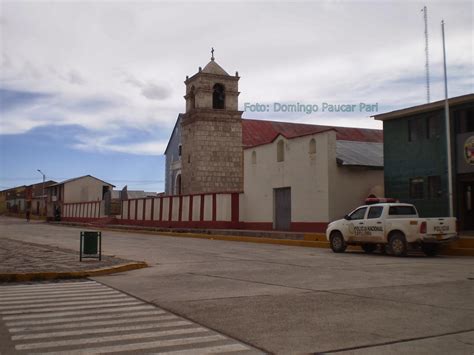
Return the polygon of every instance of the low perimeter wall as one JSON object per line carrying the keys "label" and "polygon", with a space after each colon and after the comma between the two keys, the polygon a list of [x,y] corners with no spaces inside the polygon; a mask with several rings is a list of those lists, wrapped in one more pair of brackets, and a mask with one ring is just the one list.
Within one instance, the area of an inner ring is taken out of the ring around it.
{"label": "low perimeter wall", "polygon": [[155,198],[133,199],[122,202],[122,213],[121,218],[117,220],[119,224],[153,226],[171,228],[239,228],[239,193],[212,193],[210,194],[187,195],[177,196],[164,196]]}
{"label": "low perimeter wall", "polygon": [[90,202],[68,203],[62,204],[62,219],[69,220],[69,219],[78,220],[82,220],[84,221],[97,219],[106,217],[104,213],[105,206],[103,201],[94,201]]}
{"label": "low perimeter wall", "polygon": [[[238,212],[246,207],[241,205],[243,193],[236,192],[232,193],[211,193],[190,195],[166,196],[125,200],[121,204],[121,215],[116,218],[109,218],[114,224],[146,226],[169,228],[231,229],[264,230],[269,231],[273,230],[273,221],[257,222],[248,222],[241,220],[242,213]],[[93,222],[101,219],[106,222],[104,212],[104,201],[64,204],[63,209],[62,219],[66,221],[83,221]],[[324,232],[328,223],[314,222],[291,222],[290,232]]]}

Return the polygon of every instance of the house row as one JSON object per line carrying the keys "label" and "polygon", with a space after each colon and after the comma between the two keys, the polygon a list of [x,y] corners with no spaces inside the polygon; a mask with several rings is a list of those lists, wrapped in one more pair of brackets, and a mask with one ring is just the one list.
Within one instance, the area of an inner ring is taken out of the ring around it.
{"label": "house row", "polygon": [[46,215],[46,189],[50,186],[57,183],[55,181],[49,180],[47,181],[30,185],[23,185],[0,191],[0,213],[23,213],[27,210],[36,215]]}
{"label": "house row", "polygon": [[63,216],[66,207],[70,205],[76,205],[91,206],[89,213],[86,214],[86,218],[99,218],[118,215],[121,213],[121,201],[129,199],[151,197],[157,196],[156,192],[150,192],[130,190],[126,186],[121,190],[113,190],[114,185],[91,175],[85,175],[58,182],[51,180],[27,186],[20,186],[0,191],[0,205],[3,207],[1,212],[18,213],[25,213],[28,209],[33,215],[44,216],[51,218]]}

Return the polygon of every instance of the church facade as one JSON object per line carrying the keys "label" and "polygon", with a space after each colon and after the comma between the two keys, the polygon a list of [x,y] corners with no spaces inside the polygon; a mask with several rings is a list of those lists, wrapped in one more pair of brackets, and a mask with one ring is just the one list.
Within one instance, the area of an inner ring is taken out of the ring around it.
{"label": "church facade", "polygon": [[323,232],[328,222],[339,218],[362,203],[368,195],[383,196],[383,135],[381,130],[323,126],[263,120],[242,119],[242,111],[238,111],[238,74],[230,75],[211,58],[210,62],[193,76],[186,78],[186,112],[179,115],[165,152],[166,160],[165,194],[184,196],[203,195],[213,193],[238,193],[239,219],[238,228],[272,230],[312,231]]}

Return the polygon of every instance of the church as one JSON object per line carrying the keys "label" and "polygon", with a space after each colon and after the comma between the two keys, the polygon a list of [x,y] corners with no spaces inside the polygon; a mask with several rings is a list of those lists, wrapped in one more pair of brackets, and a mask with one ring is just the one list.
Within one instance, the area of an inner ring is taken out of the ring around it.
{"label": "church", "polygon": [[330,221],[337,219],[364,202],[368,195],[383,196],[383,134],[381,130],[302,124],[267,120],[243,119],[238,103],[239,91],[239,74],[229,75],[215,60],[213,55],[210,62],[191,77],[186,77],[185,112],[179,114],[165,152],[166,159],[165,196],[200,196],[230,193],[238,197],[238,223],[232,226],[236,228],[249,229],[323,232]]}

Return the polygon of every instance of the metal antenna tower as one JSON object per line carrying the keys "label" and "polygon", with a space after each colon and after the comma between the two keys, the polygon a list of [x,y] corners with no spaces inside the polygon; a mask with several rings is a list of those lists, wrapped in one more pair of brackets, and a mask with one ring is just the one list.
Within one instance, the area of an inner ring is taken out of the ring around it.
{"label": "metal antenna tower", "polygon": [[425,38],[425,54],[426,62],[425,60],[426,78],[426,83],[427,101],[429,104],[430,100],[430,84],[429,63],[429,49],[428,28],[428,19],[427,8],[425,5],[422,10],[424,19],[424,23],[425,31],[424,30]]}

